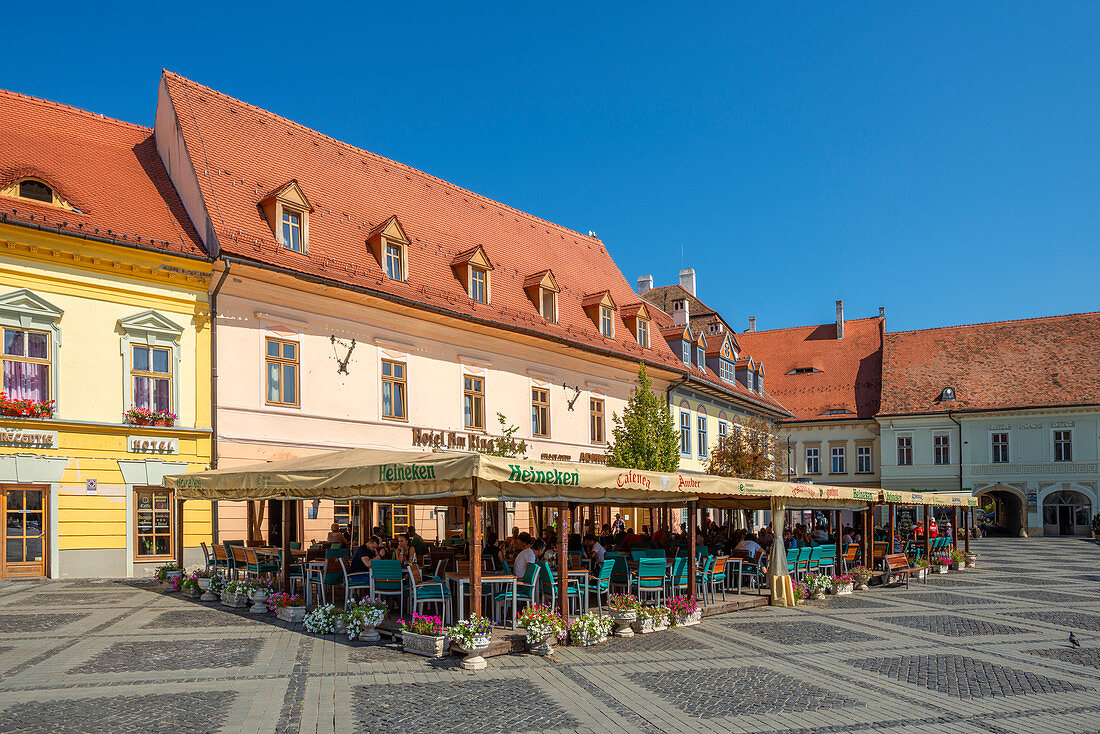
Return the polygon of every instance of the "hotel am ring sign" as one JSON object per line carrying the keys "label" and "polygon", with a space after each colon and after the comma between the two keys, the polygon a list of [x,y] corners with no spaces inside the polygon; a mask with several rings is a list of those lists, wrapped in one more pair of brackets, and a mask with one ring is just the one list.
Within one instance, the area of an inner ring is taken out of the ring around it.
{"label": "hotel am ring sign", "polygon": [[157,454],[179,454],[178,438],[167,438],[155,436],[141,436],[131,435],[127,437],[127,452],[132,453]]}

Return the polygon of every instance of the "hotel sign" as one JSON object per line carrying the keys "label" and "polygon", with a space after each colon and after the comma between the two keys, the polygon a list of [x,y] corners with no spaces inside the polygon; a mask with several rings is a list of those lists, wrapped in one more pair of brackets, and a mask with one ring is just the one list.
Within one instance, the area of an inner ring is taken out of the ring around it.
{"label": "hotel sign", "polygon": [[[494,447],[494,441],[499,438],[488,434],[475,432],[463,433],[455,431],[414,428],[411,428],[413,446],[480,451],[491,451]],[[519,453],[523,453],[526,448],[525,442],[512,440],[511,447]]]}
{"label": "hotel sign", "polygon": [[163,454],[178,454],[178,439],[174,438],[167,438],[151,436],[127,436],[127,452],[132,453]]}
{"label": "hotel sign", "polygon": [[42,431],[19,428],[4,427],[0,426],[0,446],[26,448],[58,448],[58,433],[54,431]]}

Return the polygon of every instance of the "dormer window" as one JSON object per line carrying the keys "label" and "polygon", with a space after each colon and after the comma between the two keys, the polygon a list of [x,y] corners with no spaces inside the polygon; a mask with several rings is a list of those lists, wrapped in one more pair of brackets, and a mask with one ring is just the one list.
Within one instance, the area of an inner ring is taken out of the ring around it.
{"label": "dormer window", "polygon": [[286,250],[304,254],[308,252],[308,215],[313,210],[297,181],[291,180],[267,196],[259,204],[277,240]]}
{"label": "dormer window", "polygon": [[288,249],[297,252],[302,252],[301,223],[301,214],[284,208],[282,215],[282,244]]}
{"label": "dormer window", "polygon": [[18,191],[21,198],[33,200],[51,204],[54,202],[54,191],[47,185],[39,181],[31,179],[20,181]]}
{"label": "dormer window", "polygon": [[809,374],[822,372],[823,371],[814,367],[799,367],[793,369],[786,374],[790,375]]}
{"label": "dormer window", "polygon": [[617,307],[608,290],[586,295],[582,300],[582,306],[589,317],[594,323],[600,334],[610,339],[615,339],[614,317]]}
{"label": "dormer window", "polygon": [[491,300],[490,275],[493,265],[481,246],[477,246],[458,255],[451,261],[451,266],[469,297],[476,303],[489,304]]}
{"label": "dormer window", "polygon": [[600,330],[603,335],[609,338],[614,338],[613,330],[612,309],[605,307],[600,307]]}
{"label": "dormer window", "polygon": [[939,399],[941,402],[946,401],[954,401],[956,398],[955,393],[955,389],[950,386],[943,388],[940,394]]}
{"label": "dormer window", "polygon": [[682,344],[682,360],[686,366],[691,364],[690,349],[691,349],[689,341],[683,339]]}
{"label": "dormer window", "polygon": [[557,323],[558,319],[558,312],[557,295],[559,291],[555,278],[550,270],[544,270],[526,277],[523,286],[525,291],[532,303],[538,310],[539,314],[548,322]]}
{"label": "dormer window", "polygon": [[639,345],[644,349],[650,349],[650,318],[645,304],[641,302],[634,302],[620,307],[619,311],[622,322],[634,335]]}
{"label": "dormer window", "polygon": [[637,331],[636,335],[639,345],[644,348],[649,348],[650,344],[649,335],[649,324],[648,320],[638,319],[637,324]]}
{"label": "dormer window", "polygon": [[376,257],[383,272],[390,280],[401,281],[407,281],[409,273],[408,250],[410,242],[396,216],[391,217],[373,228],[368,235],[367,242],[372,252]]}

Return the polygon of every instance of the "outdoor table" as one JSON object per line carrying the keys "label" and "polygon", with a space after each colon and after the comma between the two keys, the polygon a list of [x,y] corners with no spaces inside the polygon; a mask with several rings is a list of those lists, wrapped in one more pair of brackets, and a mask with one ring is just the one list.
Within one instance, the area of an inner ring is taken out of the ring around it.
{"label": "outdoor table", "polygon": [[[513,575],[498,574],[482,575],[481,580],[483,586],[501,585],[511,587],[512,607],[512,629],[516,629],[517,601],[517,577]],[[446,577],[456,588],[457,614],[455,619],[460,620],[464,619],[464,587],[470,583],[469,577],[458,572],[447,572]]]}
{"label": "outdoor table", "polygon": [[588,612],[588,580],[590,576],[590,571],[586,569],[573,568],[567,571],[568,578],[576,578],[580,580],[582,596],[583,612]]}
{"label": "outdoor table", "polygon": [[726,588],[729,589],[731,580],[730,567],[736,566],[735,574],[737,581],[737,594],[740,595],[742,586],[742,575],[744,558],[736,557],[729,557],[726,562],[727,563],[726,580]]}

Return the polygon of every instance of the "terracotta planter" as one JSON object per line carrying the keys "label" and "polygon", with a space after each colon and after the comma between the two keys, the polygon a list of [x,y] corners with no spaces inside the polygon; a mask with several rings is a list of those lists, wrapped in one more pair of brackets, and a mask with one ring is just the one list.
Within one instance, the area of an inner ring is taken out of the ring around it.
{"label": "terracotta planter", "polygon": [[401,633],[403,651],[431,658],[442,658],[447,648],[447,638],[443,635],[420,635],[406,631]]}
{"label": "terracotta planter", "polygon": [[610,614],[616,625],[613,634],[618,637],[631,637],[635,634],[631,627],[631,623],[637,619],[637,613],[635,609],[629,610],[610,610]]}
{"label": "terracotta planter", "polygon": [[303,621],[306,614],[306,608],[302,606],[295,607],[287,606],[279,609],[277,615],[278,619],[291,623],[299,623]]}
{"label": "terracotta planter", "polygon": [[487,668],[487,661],[481,656],[480,652],[488,648],[490,641],[490,636],[486,636],[481,638],[475,638],[470,647],[456,645],[457,649],[466,655],[461,662],[461,667],[466,670],[481,670]]}

